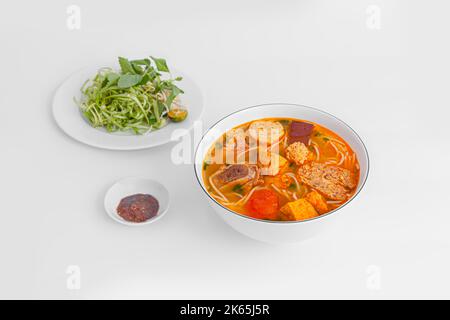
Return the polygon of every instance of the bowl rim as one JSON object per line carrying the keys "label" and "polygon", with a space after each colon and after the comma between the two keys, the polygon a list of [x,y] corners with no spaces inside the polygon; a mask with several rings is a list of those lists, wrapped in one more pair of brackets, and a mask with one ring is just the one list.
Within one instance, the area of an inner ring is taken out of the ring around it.
{"label": "bowl rim", "polygon": [[[355,130],[345,122],[332,114],[317,108],[293,103],[266,103],[264,104],[254,105],[237,110],[223,117],[217,121],[207,129],[198,143],[194,155],[194,172],[198,183],[207,196],[215,203],[227,211],[241,218],[247,219],[254,222],[282,225],[288,225],[306,223],[326,218],[339,211],[350,203],[359,195],[366,185],[369,176],[370,168],[370,157],[366,146],[361,138]],[[197,173],[197,156],[201,144],[210,131],[217,125],[224,120],[238,113],[251,109],[267,106],[273,106],[275,105],[294,106],[309,109],[326,115],[331,117],[349,129],[354,134],[361,144],[367,159],[367,171],[364,177],[359,177],[363,179],[361,186],[357,192],[341,206],[323,215],[313,218],[296,221],[277,221],[256,219],[234,211],[221,204],[208,193],[199,177]]]}

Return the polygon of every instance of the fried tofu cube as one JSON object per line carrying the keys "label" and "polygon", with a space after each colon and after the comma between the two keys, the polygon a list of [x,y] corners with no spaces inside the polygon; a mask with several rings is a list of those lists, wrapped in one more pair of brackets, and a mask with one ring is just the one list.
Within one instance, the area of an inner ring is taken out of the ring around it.
{"label": "fried tofu cube", "polygon": [[296,221],[309,219],[314,218],[320,216],[310,202],[304,199],[300,199],[295,201],[288,203],[281,208],[281,217],[285,220]]}
{"label": "fried tofu cube", "polygon": [[306,145],[301,142],[294,142],[286,148],[286,155],[287,159],[293,162],[297,165],[301,165],[312,158],[311,154],[313,153],[308,149]]}
{"label": "fried tofu cube", "polygon": [[324,214],[328,212],[329,211],[328,206],[328,205],[325,199],[321,194],[314,190],[314,191],[309,192],[305,197],[306,200],[311,203],[316,210],[319,214]]}
{"label": "fried tofu cube", "polygon": [[277,174],[281,172],[282,170],[288,166],[288,160],[282,156],[280,155],[278,155],[278,166],[279,170],[278,170]]}

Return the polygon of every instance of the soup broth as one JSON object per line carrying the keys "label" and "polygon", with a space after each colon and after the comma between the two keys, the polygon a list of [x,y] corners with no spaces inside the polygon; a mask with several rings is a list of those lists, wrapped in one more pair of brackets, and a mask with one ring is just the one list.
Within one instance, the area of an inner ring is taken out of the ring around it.
{"label": "soup broth", "polygon": [[311,219],[335,210],[346,202],[355,194],[359,179],[360,171],[357,155],[344,140],[332,131],[318,124],[303,120],[284,118],[266,118],[242,124],[228,131],[211,146],[204,160],[202,173],[206,188],[210,195],[222,205],[235,212],[257,219],[279,221],[295,221]]}

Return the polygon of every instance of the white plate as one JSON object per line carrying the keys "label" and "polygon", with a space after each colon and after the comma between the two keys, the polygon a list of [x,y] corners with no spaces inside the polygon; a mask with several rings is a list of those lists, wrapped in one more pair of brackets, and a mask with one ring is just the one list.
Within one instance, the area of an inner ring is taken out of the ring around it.
{"label": "white plate", "polygon": [[[181,103],[187,107],[189,114],[185,121],[178,123],[169,122],[165,127],[148,133],[144,135],[136,135],[132,133],[126,133],[122,132],[114,133],[108,133],[106,130],[92,127],[84,117],[75,103],[73,98],[80,100],[82,96],[80,89],[85,81],[92,78],[102,66],[95,66],[97,67],[86,68],[79,71],[70,76],[56,91],[53,101],[53,113],[55,120],[60,128],[68,135],[78,141],[94,147],[113,150],[136,150],[145,149],[171,142],[174,131],[178,129],[185,129],[186,133],[192,128],[195,122],[200,119],[203,112],[203,100],[202,95],[198,87],[190,78],[171,67],[173,77],[182,76],[183,80],[178,85],[185,93],[180,96]],[[107,65],[108,67],[117,68],[119,66],[112,65]]]}
{"label": "white plate", "polygon": [[[140,226],[152,223],[158,220],[168,211],[169,205],[169,193],[165,186],[158,182],[150,179],[142,178],[126,178],[115,183],[107,192],[105,196],[104,203],[105,209],[108,215],[115,221],[128,226]],[[124,220],[117,212],[117,208],[121,200],[124,198],[136,194],[147,194],[151,195],[157,199],[159,203],[159,209],[156,216],[144,222],[137,223]]]}

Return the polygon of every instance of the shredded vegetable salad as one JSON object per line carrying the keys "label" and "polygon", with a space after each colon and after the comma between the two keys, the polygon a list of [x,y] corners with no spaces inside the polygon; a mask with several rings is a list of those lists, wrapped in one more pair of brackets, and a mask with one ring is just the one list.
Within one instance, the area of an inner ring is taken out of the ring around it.
{"label": "shredded vegetable salad", "polygon": [[[186,109],[180,105],[179,94],[185,93],[174,83],[182,80],[182,77],[172,78],[169,69],[165,60],[153,57],[139,60],[129,60],[125,58],[119,57],[119,62],[121,69],[118,73],[110,68],[100,69],[93,79],[86,81],[81,90],[84,97],[77,103],[85,117],[94,128],[105,128],[108,132],[125,131],[130,131],[136,134],[144,134],[150,131],[162,128],[168,121],[179,122],[185,120],[188,114]],[[169,75],[169,79],[162,79],[162,73]]]}

